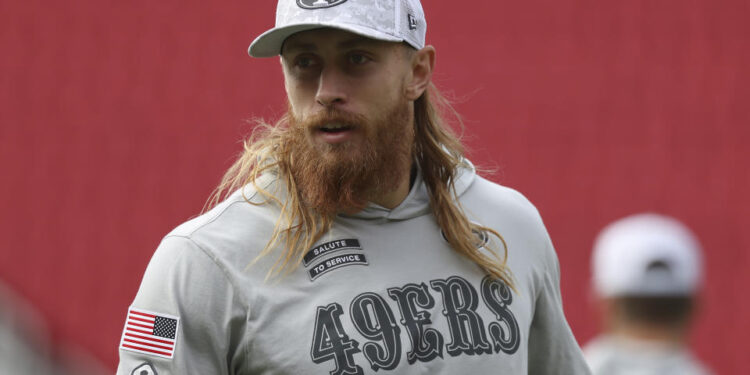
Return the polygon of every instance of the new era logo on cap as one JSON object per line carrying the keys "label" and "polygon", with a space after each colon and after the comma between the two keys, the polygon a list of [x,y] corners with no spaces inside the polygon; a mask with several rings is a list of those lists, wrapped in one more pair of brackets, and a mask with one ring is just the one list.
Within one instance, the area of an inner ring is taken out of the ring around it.
{"label": "new era logo on cap", "polygon": [[417,30],[418,26],[418,22],[416,18],[411,14],[408,14],[408,19],[409,29],[412,30]]}
{"label": "new era logo on cap", "polygon": [[305,9],[312,9],[334,7],[332,6],[340,5],[348,0],[297,0],[298,6]]}

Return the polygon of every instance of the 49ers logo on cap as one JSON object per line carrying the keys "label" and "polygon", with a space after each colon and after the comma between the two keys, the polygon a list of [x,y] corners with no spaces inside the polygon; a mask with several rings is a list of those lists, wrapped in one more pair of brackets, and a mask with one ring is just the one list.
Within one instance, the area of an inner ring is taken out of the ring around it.
{"label": "49ers logo on cap", "polygon": [[313,9],[333,7],[333,6],[340,5],[348,0],[297,0],[298,6],[305,9]]}

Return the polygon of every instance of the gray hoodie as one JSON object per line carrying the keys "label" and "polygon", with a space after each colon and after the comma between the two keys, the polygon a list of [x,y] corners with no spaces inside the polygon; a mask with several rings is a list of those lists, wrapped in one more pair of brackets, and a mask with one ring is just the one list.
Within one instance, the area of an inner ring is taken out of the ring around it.
{"label": "gray hoodie", "polygon": [[[538,212],[520,193],[477,176],[472,168],[462,170],[456,184],[459,200],[470,220],[498,231],[508,245],[508,263],[518,292],[485,274],[477,265],[450,249],[430,211],[428,191],[419,173],[406,199],[396,208],[388,209],[372,204],[357,215],[338,215],[330,232],[306,253],[303,264],[281,279],[265,281],[266,272],[278,258],[279,250],[249,266],[267,243],[280,211],[274,204],[249,205],[239,192],[203,215],[181,225],[165,237],[152,258],[127,317],[121,343],[118,374],[490,374],[590,374],[563,313],[559,285],[559,267],[556,254]],[[261,182],[283,200],[284,193],[272,176],[265,176]],[[258,204],[264,200],[250,187],[244,189],[245,196]]]}

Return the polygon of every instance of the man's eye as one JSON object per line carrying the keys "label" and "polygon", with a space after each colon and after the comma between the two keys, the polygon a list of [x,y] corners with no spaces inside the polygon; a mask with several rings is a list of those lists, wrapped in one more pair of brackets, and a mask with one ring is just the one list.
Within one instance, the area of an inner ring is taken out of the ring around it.
{"label": "man's eye", "polygon": [[349,55],[349,62],[355,65],[360,65],[365,63],[369,61],[370,59],[366,56],[362,54],[356,53],[354,53]]}
{"label": "man's eye", "polygon": [[296,66],[300,68],[308,68],[312,67],[315,63],[314,59],[307,57],[301,57],[297,59],[296,58],[295,65]]}

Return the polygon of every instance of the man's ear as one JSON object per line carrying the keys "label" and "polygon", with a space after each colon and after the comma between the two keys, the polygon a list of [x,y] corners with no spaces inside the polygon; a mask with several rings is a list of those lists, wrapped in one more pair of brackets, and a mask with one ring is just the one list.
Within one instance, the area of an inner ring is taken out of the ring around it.
{"label": "man's ear", "polygon": [[435,62],[435,48],[431,44],[413,53],[411,60],[411,69],[410,80],[406,86],[406,96],[408,100],[415,101],[424,93],[430,83]]}

